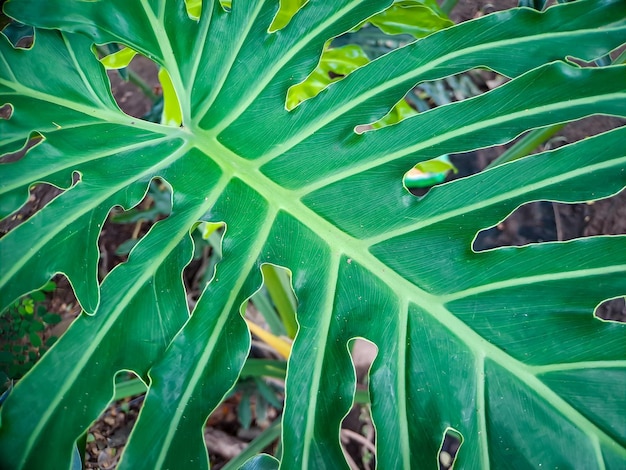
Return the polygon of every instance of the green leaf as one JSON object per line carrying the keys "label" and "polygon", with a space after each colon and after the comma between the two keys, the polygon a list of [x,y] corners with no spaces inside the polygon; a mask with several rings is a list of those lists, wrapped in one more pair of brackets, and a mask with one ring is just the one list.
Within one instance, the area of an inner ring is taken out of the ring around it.
{"label": "green leaf", "polygon": [[61,322],[61,316],[55,313],[46,313],[43,317],[43,321],[48,324],[56,324]]}
{"label": "green leaf", "polygon": [[40,337],[34,332],[30,332],[29,335],[30,343],[31,343],[33,347],[37,348],[41,347],[43,343]]}
{"label": "green leaf", "polygon": [[407,188],[425,188],[444,181],[450,170],[457,174],[457,169],[450,161],[448,155],[444,155],[440,157],[418,163],[415,167],[408,171],[404,178],[404,182]]}
{"label": "green leaf", "polygon": [[29,326],[28,329],[28,330],[30,333],[34,332],[43,331],[44,329],[44,324],[38,321],[32,321]]}
{"label": "green leaf", "polygon": [[116,250],[115,249],[115,254],[119,256],[124,256],[128,254],[137,243],[139,241],[136,239],[128,239],[120,244]]}
{"label": "green leaf", "polygon": [[243,470],[277,470],[279,467],[279,462],[273,457],[266,454],[262,454],[253,458],[244,464],[240,469]]}
{"label": "green leaf", "polygon": [[13,355],[10,353],[6,351],[0,351],[0,362],[1,364],[5,364],[13,362]]}
{"label": "green leaf", "polygon": [[30,294],[31,300],[32,298],[31,305],[33,301],[36,302],[42,302],[45,300],[45,296],[42,291],[35,291]]}
{"label": "green leaf", "polygon": [[182,115],[181,113],[180,104],[176,95],[176,91],[169,75],[169,74],[165,68],[159,68],[158,76],[163,92],[163,111],[161,123],[168,126],[180,126],[182,122]]}
{"label": "green leaf", "polygon": [[[34,182],[48,182],[64,192],[0,239],[0,303],[5,307],[59,273],[67,276],[84,311],[11,393],[1,409],[0,454],[10,468],[68,468],[78,439],[114,396],[114,377],[121,369],[135,372],[149,389],[118,468],[208,468],[209,462],[202,432],[206,419],[234,387],[248,355],[251,338],[240,309],[262,283],[261,266],[268,264],[289,268],[297,301],[297,331],[288,365],[282,429],[282,467],[347,469],[338,431],[355,398],[355,376],[348,345],[356,337],[366,338],[379,348],[368,381],[377,442],[376,461],[380,468],[434,468],[445,433],[459,434],[464,439],[456,460],[457,468],[618,468],[626,459],[626,409],[621,392],[626,381],[626,325],[598,320],[592,313],[601,300],[625,295],[626,261],[623,235],[477,251],[471,248],[477,233],[500,222],[523,203],[542,200],[576,202],[608,197],[625,187],[624,127],[552,151],[503,164],[483,173],[436,186],[422,200],[409,195],[401,182],[405,173],[417,164],[445,155],[506,143],[526,131],[602,113],[626,118],[626,66],[586,68],[562,62],[569,56],[591,61],[621,46],[626,35],[623,0],[581,0],[538,11],[517,8],[444,29],[366,64],[289,112],[284,108],[288,90],[315,70],[327,40],[354,28],[393,3],[356,0],[306,3],[281,31],[267,32],[278,10],[274,1],[234,2],[229,12],[217,2],[204,1],[198,20],[189,17],[185,1],[75,1],[11,0],[4,4],[5,13],[37,28],[33,48],[17,49],[0,36],[0,102],[12,106],[11,118],[0,120],[0,153],[12,152],[37,132],[44,138],[17,162],[1,164],[0,216],[9,217],[25,203]],[[154,60],[168,75],[177,107],[165,113],[167,126],[126,116],[112,99],[105,70],[92,51],[94,44],[120,43]],[[171,187],[169,216],[156,222],[123,262],[98,283],[98,235],[111,208],[137,206],[156,177]],[[415,85],[480,67],[491,68],[512,80],[483,95],[423,112],[390,126],[358,133],[354,129],[377,121]],[[225,224],[220,262],[190,314],[181,273],[194,254],[191,235],[199,223]],[[257,461],[277,468],[271,456]]]}
{"label": "green leaf", "polygon": [[410,106],[408,102],[404,98],[397,103],[393,107],[386,115],[377,121],[371,124],[372,129],[379,129],[386,126],[390,125],[395,124],[413,115],[417,114],[417,111]]}
{"label": "green leaf", "polygon": [[199,20],[201,16],[202,8],[202,0],[185,0],[185,4],[188,14],[192,19]]}
{"label": "green leaf", "polygon": [[369,62],[369,59],[363,50],[357,45],[348,45],[342,47],[331,49],[325,49],[316,68],[303,82],[293,86],[289,89],[287,94],[286,109],[291,110],[297,106],[300,102],[318,95],[323,90],[330,84],[339,80],[353,71]]}
{"label": "green leaf", "polygon": [[396,2],[389,8],[368,20],[373,25],[388,34],[410,34],[416,38],[421,38],[441,29],[454,25],[444,14],[439,12],[430,5],[424,5],[432,2],[426,2],[418,0],[403,0]]}
{"label": "green leaf", "polygon": [[279,0],[279,9],[270,26],[268,31],[273,32],[279,30],[283,28],[290,22],[292,18],[307,2],[307,0]]}
{"label": "green leaf", "polygon": [[121,49],[116,52],[101,58],[100,61],[107,69],[120,69],[128,66],[137,53],[138,52],[126,47]]}
{"label": "green leaf", "polygon": [[55,290],[57,286],[55,282],[51,281],[48,281],[41,289],[41,291],[46,292],[51,292]]}

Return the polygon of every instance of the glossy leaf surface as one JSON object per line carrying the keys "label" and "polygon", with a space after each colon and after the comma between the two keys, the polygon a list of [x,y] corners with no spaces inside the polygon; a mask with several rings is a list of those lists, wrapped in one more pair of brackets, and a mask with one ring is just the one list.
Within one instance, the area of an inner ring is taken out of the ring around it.
{"label": "glossy leaf surface", "polygon": [[[625,187],[624,128],[436,187],[422,200],[409,195],[401,179],[414,164],[444,155],[507,142],[527,130],[600,113],[626,117],[626,67],[583,68],[560,61],[569,55],[593,61],[626,41],[626,8],[623,0],[577,1],[538,12],[522,8],[492,15],[435,33],[371,62],[288,113],[284,106],[288,88],[304,80],[316,65],[327,40],[357,26],[392,3],[361,0],[309,1],[280,32],[267,33],[278,9],[275,1],[234,2],[228,12],[218,2],[204,1],[198,20],[190,18],[183,1],[91,1],[9,0],[4,11],[37,30],[31,50],[15,49],[0,36],[0,104],[10,103],[12,115],[0,121],[0,152],[15,152],[36,131],[45,138],[22,159],[1,165],[0,215],[9,216],[24,204],[31,184],[44,181],[67,190],[1,239],[0,299],[3,306],[62,272],[68,277],[85,312],[8,397],[1,413],[0,456],[8,468],[68,468],[76,441],[111,400],[115,373],[133,369],[150,387],[119,468],[208,468],[201,426],[235,382],[248,353],[250,337],[239,308],[261,283],[261,266],[266,263],[289,267],[298,301],[298,331],[289,361],[282,439],[282,468],[346,469],[338,429],[353,400],[356,381],[347,343],[364,336],[379,347],[369,380],[379,468],[436,468],[443,435],[452,429],[463,436],[456,468],[619,468],[626,459],[626,394],[626,325],[598,320],[592,313],[601,300],[625,294],[626,254],[621,235],[476,252],[471,247],[477,232],[498,223],[522,203],[539,200],[578,201],[608,197]],[[182,126],[147,123],[124,114],[112,98],[104,68],[92,52],[93,44],[118,42],[155,60],[167,73],[180,105]],[[137,205],[155,176],[172,187],[171,212],[145,235],[122,264],[97,284],[98,234],[111,207]],[[416,115],[394,125],[357,135],[353,128],[379,120],[413,85],[478,67],[488,67],[513,79],[487,94]],[[199,221],[226,224],[221,262],[190,315],[180,273],[193,254],[190,232]],[[275,468],[275,461],[266,455],[249,463],[249,468]]]}

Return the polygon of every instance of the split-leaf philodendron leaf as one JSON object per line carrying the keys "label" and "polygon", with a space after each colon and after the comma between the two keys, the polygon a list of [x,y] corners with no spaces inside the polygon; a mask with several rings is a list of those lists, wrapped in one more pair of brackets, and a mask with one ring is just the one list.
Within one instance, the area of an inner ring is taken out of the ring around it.
{"label": "split-leaf philodendron leaf", "polygon": [[[0,105],[11,111],[0,122],[0,156],[19,150],[33,134],[44,138],[16,162],[0,164],[0,216],[9,217],[25,203],[33,183],[46,182],[66,191],[0,239],[0,300],[3,307],[60,273],[68,277],[84,312],[1,406],[0,450],[2,469],[69,468],[75,441],[110,402],[116,372],[132,369],[149,385],[147,396],[118,468],[195,469],[209,467],[202,429],[205,419],[231,389],[249,352],[250,336],[239,307],[262,283],[260,267],[267,262],[289,268],[298,300],[298,331],[289,360],[282,430],[282,469],[347,469],[338,430],[353,401],[356,380],[347,343],[364,336],[379,348],[369,376],[372,418],[376,428],[377,466],[382,469],[437,468],[439,448],[447,430],[463,436],[455,468],[624,468],[626,448],[626,325],[593,316],[599,302],[626,293],[626,241],[619,235],[475,252],[471,247],[478,231],[496,224],[524,202],[540,200],[576,202],[611,196],[626,185],[625,127],[433,188],[422,200],[410,195],[402,185],[403,174],[422,160],[508,142],[527,130],[601,114],[626,117],[626,66],[580,67],[567,58],[594,61],[626,42],[626,1],[584,0],[558,5],[542,13],[525,8],[496,13],[443,30],[370,62],[291,111],[285,109],[287,91],[314,70],[326,41],[356,26],[393,3],[389,0],[309,0],[282,30],[267,32],[279,7],[276,0],[233,1],[228,10],[217,1],[205,0],[191,18],[181,0],[8,0],[4,13],[36,28],[32,49],[16,48],[0,35]],[[93,44],[119,43],[153,60],[166,71],[180,106],[182,126],[150,123],[128,116],[118,108]],[[172,188],[170,216],[154,224],[128,257],[98,285],[98,234],[111,207],[134,207],[157,176]],[[358,134],[354,127],[379,120],[416,83],[441,78],[477,67],[491,68],[512,80],[480,96],[418,114],[394,125]],[[199,221],[225,223],[222,260],[191,313],[180,274],[192,257],[191,231]],[[250,468],[275,468],[275,461],[266,455],[250,462]]]}

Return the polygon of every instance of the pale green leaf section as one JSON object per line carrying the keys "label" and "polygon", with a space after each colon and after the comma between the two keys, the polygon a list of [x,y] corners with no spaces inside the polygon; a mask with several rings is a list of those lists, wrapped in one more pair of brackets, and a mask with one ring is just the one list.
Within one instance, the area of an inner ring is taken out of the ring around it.
{"label": "pale green leaf section", "polygon": [[163,91],[163,111],[161,123],[167,126],[177,127],[182,124],[182,116],[181,107],[176,92],[169,74],[165,68],[161,68],[158,73],[158,77]]}
{"label": "pale green leaf section", "polygon": [[416,38],[424,37],[438,30],[452,26],[453,24],[451,20],[447,18],[445,14],[437,12],[438,8],[434,8],[430,3],[418,0],[402,0],[396,2],[386,10],[368,20],[368,22],[375,26],[387,34],[409,34]]}
{"label": "pale green leaf section", "polygon": [[114,53],[108,55],[101,58],[100,61],[107,69],[120,69],[128,66],[137,53],[137,52],[129,48],[125,47]]}
{"label": "pale green leaf section", "polygon": [[363,50],[358,45],[349,45],[338,48],[325,49],[315,70],[309,75],[305,81],[297,85],[292,86],[287,92],[286,109],[291,110],[303,101],[316,96],[329,85],[339,80],[352,72],[358,68],[368,63],[369,59]]}

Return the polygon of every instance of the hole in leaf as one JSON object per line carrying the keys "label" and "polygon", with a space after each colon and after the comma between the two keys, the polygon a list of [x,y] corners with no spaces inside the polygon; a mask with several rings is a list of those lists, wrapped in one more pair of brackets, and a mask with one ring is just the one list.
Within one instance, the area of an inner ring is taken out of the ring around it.
{"label": "hole in leaf", "polygon": [[11,116],[13,112],[13,106],[10,104],[5,104],[1,106],[0,107],[0,119],[6,120],[10,119]]}
{"label": "hole in leaf", "polygon": [[335,39],[336,45],[355,44],[361,45],[371,59],[377,58],[418,39],[437,31],[449,27],[453,24],[435,2],[431,2],[427,5],[417,4],[420,2],[394,2],[391,6],[367,19],[351,30]]}
{"label": "hole in leaf", "polygon": [[354,44],[336,47],[331,47],[329,42],[327,42],[318,64],[314,71],[302,82],[289,88],[286,100],[286,109],[291,110],[298,106],[301,102],[316,96],[330,85],[344,78],[355,70],[368,63],[369,59],[360,46]]}
{"label": "hole in leaf", "polygon": [[509,246],[524,246],[530,244],[557,240],[557,229],[555,221],[555,215],[552,203],[544,201],[526,203],[519,207],[504,220],[495,226],[481,231],[475,239],[473,248],[477,251],[482,251],[498,247]]}
{"label": "hole in leaf", "polygon": [[77,300],[72,287],[66,276],[62,274],[56,274],[50,282],[54,284],[55,288],[49,292],[50,296],[50,301],[48,305],[48,311],[60,315],[61,319],[59,323],[54,324],[49,332],[50,335],[60,338],[73,321],[80,315],[82,308]]}
{"label": "hole in leaf", "polygon": [[360,125],[355,127],[355,132],[360,133],[385,127],[395,124],[416,114],[450,103],[464,100],[484,93],[503,84],[508,79],[488,69],[473,69],[466,72],[449,76],[439,80],[421,82],[406,93],[403,98],[396,103],[388,113],[373,123]]}
{"label": "hole in leaf", "polygon": [[1,30],[2,34],[7,38],[14,48],[19,49],[30,49],[34,42],[34,28],[31,26],[25,25],[2,15],[4,19],[8,20],[6,25]]}
{"label": "hole in leaf", "polygon": [[342,423],[340,434],[341,443],[344,456],[349,464],[350,468],[368,469],[372,469],[376,467],[376,451],[375,444],[376,434],[374,425],[370,413],[369,406],[357,403],[352,408]]}
{"label": "hole in leaf", "polygon": [[32,132],[23,145],[16,148],[16,144],[19,145],[18,141],[9,142],[0,146],[0,152],[6,152],[0,158],[0,163],[11,163],[19,160],[24,157],[29,150],[34,147],[43,140],[42,135],[37,132]]}
{"label": "hole in leaf", "polygon": [[131,116],[153,122],[159,122],[162,109],[162,93],[158,78],[158,67],[153,61],[141,55],[137,55],[133,50],[115,43],[97,47],[98,57],[106,68],[110,83],[113,96],[121,110]]}
{"label": "hole in leaf", "polygon": [[462,435],[457,431],[451,428],[447,428],[444,433],[438,456],[438,466],[439,470],[447,470],[452,468],[454,464],[458,451],[463,442]]}
{"label": "hole in leaf", "polygon": [[247,313],[252,315],[248,319],[279,339],[283,342],[277,341],[275,346],[271,345],[275,350],[279,348],[287,354],[278,353],[288,358],[291,340],[295,337],[298,327],[296,320],[297,300],[293,287],[290,270],[283,267],[271,264],[263,264],[261,268],[263,279],[262,287],[250,297],[252,308],[248,307]]}
{"label": "hole in leaf", "polygon": [[127,260],[129,254],[134,247],[156,222],[169,216],[171,209],[171,188],[162,180],[155,178],[150,183],[142,200],[133,207],[126,211],[119,207],[114,207],[110,212],[100,234],[99,241],[100,256],[98,272],[100,280],[104,278],[115,266]]}
{"label": "hole in leaf", "polygon": [[450,160],[448,154],[443,156],[421,162],[416,165],[404,175],[403,182],[404,186],[413,194],[418,196],[422,196],[426,194],[430,188],[445,181],[448,177],[449,173],[458,173],[458,170]]}
{"label": "hole in leaf", "polygon": [[[314,97],[331,84],[344,78],[358,68],[364,66],[370,61],[429,34],[452,25],[451,21],[436,6],[410,5],[406,3],[395,3],[383,11],[365,20],[348,32],[329,40],[326,44],[316,69],[301,83],[293,86],[289,89],[286,102],[286,109],[290,111],[303,101]],[[270,28],[270,33],[285,27],[306,2],[302,0],[288,1],[282,0],[277,14]],[[390,116],[377,125],[381,127],[415,112],[411,105],[403,101],[395,107]],[[370,128],[357,125],[357,132],[362,132]]]}
{"label": "hole in leaf", "polygon": [[102,413],[98,419],[92,424],[86,435],[84,454],[85,458],[85,463],[88,468],[115,468],[135,424],[144,401],[146,386],[133,371],[119,371],[115,377],[115,399]]}
{"label": "hole in leaf", "polygon": [[[228,396],[211,414],[205,423],[204,436],[212,466],[220,467],[243,451],[252,440],[266,430],[273,421],[280,418],[284,393],[283,388],[275,383],[256,376],[249,376],[239,380],[234,388]],[[263,450],[272,456],[277,453],[275,441],[269,443]]]}
{"label": "hole in leaf", "polygon": [[249,358],[262,358],[277,359],[285,361],[289,358],[293,339],[297,333],[298,327],[296,320],[297,300],[293,288],[291,277],[291,273],[288,269],[272,264],[263,264],[261,268],[263,279],[262,285],[250,298],[246,305],[245,320],[252,336],[252,345]]}
{"label": "hole in leaf", "polygon": [[[543,129],[554,128],[554,132],[546,134],[543,142],[536,144],[536,148],[532,149],[523,155],[530,155],[560,147],[566,144],[573,143],[598,134],[624,125],[626,120],[609,116],[598,115],[589,117],[560,126],[551,126]],[[450,161],[458,171],[449,171],[443,183],[478,173],[497,164],[501,157],[505,158],[505,153],[521,143],[532,131],[528,131],[506,144],[489,147],[470,152],[447,155]],[[405,185],[413,195],[424,197],[430,189],[440,183],[433,180],[433,185],[412,187],[407,184],[405,179]],[[574,238],[574,236],[566,237],[562,239]]]}
{"label": "hole in leaf", "polygon": [[597,308],[595,312],[595,315],[602,320],[626,323],[626,302],[624,297],[620,297],[603,301]]}
{"label": "hole in leaf", "polygon": [[167,71],[148,58],[125,46],[116,43],[112,43],[105,46],[100,46],[97,50],[100,60],[107,69],[107,74],[109,78],[114,99],[122,111],[131,116],[152,122],[161,123],[170,126],[180,126],[182,122],[182,114],[179,100]]}
{"label": "hole in leaf", "polygon": [[39,183],[30,188],[29,196],[25,204],[19,208],[16,212],[5,218],[0,221],[0,237],[27,220],[52,200],[65,191],[53,185],[45,183]]}
{"label": "hole in leaf", "polygon": [[532,243],[538,243],[550,241],[564,241],[598,235],[615,235],[626,234],[626,192],[622,191],[615,195],[601,200],[575,204],[557,203],[546,201],[531,202],[520,206],[496,226],[485,229],[478,233],[473,246],[474,250],[479,251],[505,246],[522,246]]}
{"label": "hole in leaf", "polygon": [[[17,380],[26,374],[40,359],[54,343],[77,314],[70,314],[69,321],[64,324],[66,317],[55,300],[61,291],[55,281],[49,281],[38,289],[24,295],[15,301],[0,313],[0,366],[0,393],[7,389],[5,382]],[[63,276],[55,276],[61,283],[65,280],[65,286],[69,285]],[[69,291],[76,307],[78,307],[70,287]]]}
{"label": "hole in leaf", "polygon": [[341,423],[341,441],[344,454],[352,468],[374,468],[376,456],[375,445],[375,430],[371,416],[369,405],[369,373],[372,365],[378,353],[378,348],[374,343],[364,338],[352,338],[348,343],[348,348],[356,375],[356,388],[353,407]]}
{"label": "hole in leaf", "polygon": [[185,267],[183,277],[185,284],[190,311],[191,311],[206,286],[214,277],[216,267],[222,256],[222,241],[225,230],[225,224],[221,223],[201,222],[191,233],[194,243],[194,251],[191,263]]}
{"label": "hole in leaf", "polygon": [[371,367],[378,353],[378,347],[372,342],[363,338],[355,338],[349,342],[349,348],[357,379],[357,384],[362,388],[363,392],[367,392],[367,387],[369,383],[369,375]]}

